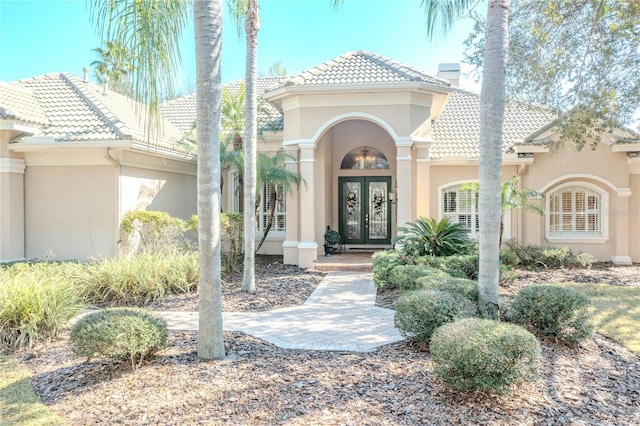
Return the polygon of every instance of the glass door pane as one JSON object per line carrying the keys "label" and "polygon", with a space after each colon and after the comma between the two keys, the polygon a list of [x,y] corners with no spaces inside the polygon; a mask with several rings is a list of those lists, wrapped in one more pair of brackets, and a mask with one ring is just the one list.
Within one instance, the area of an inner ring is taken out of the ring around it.
{"label": "glass door pane", "polygon": [[386,240],[388,237],[387,227],[388,228],[388,203],[387,199],[388,189],[387,181],[368,181],[368,212],[365,220],[368,220],[368,239],[373,240]]}
{"label": "glass door pane", "polygon": [[362,182],[358,181],[349,181],[347,182],[343,182],[342,195],[342,207],[343,205],[342,213],[343,217],[342,220],[344,237],[348,243],[351,240],[362,240]]}

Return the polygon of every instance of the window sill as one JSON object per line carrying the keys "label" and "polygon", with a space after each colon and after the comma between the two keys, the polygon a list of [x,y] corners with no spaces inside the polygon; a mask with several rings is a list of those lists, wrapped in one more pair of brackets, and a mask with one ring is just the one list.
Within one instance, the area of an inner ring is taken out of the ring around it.
{"label": "window sill", "polygon": [[587,236],[583,237],[575,236],[546,236],[546,241],[550,243],[576,244],[603,244],[605,243],[610,239],[606,236],[599,237],[593,236]]}

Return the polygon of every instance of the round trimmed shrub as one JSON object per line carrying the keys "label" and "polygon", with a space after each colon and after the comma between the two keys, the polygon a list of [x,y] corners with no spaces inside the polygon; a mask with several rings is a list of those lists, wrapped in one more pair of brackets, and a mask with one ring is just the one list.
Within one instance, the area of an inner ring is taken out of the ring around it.
{"label": "round trimmed shrub", "polygon": [[559,339],[573,342],[577,342],[593,336],[595,331],[589,311],[590,301],[588,297],[573,289],[556,285],[536,285],[523,288],[514,299],[509,310],[509,316],[512,321],[535,329],[546,335]]}
{"label": "round trimmed shrub", "polygon": [[416,281],[416,286],[421,289],[432,290],[446,291],[450,293],[455,297],[462,297],[474,303],[477,303],[478,297],[478,283],[475,281],[462,278],[458,278],[447,275],[439,275],[435,274],[419,278]]}
{"label": "round trimmed shrub", "polygon": [[480,390],[498,393],[508,390],[509,386],[527,381],[533,381],[537,375],[541,357],[540,343],[532,334],[517,325],[476,318],[466,318],[440,327],[434,332],[430,342],[431,359],[435,363],[434,374],[444,381],[446,385],[458,390]]}
{"label": "round trimmed shrub", "polygon": [[73,351],[77,355],[89,358],[99,355],[115,359],[131,361],[133,367],[139,366],[145,357],[165,347],[167,335],[167,325],[165,320],[146,310],[131,308],[113,308],[91,313],[82,318],[73,326],[70,337]]}
{"label": "round trimmed shrub", "polygon": [[447,277],[447,274],[435,268],[422,265],[400,265],[393,268],[389,274],[389,281],[393,287],[398,288],[404,292],[421,289],[419,285],[417,285],[416,280],[425,276],[432,276]]}
{"label": "round trimmed shrub", "polygon": [[433,290],[420,290],[401,294],[394,306],[396,312],[394,316],[394,323],[404,337],[414,341],[428,342],[435,329],[441,325],[462,318],[468,317],[476,314],[476,307],[469,301],[455,297],[448,292]]}
{"label": "round trimmed shrub", "polygon": [[406,264],[406,256],[395,250],[386,250],[388,251],[377,252],[372,255],[373,271],[374,281],[378,289],[394,288],[394,284],[390,282],[389,277],[390,273],[396,266]]}

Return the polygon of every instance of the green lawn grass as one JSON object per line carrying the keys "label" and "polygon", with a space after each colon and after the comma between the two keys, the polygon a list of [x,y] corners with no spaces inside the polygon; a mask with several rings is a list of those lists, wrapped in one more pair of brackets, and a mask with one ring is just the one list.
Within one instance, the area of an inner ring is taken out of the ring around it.
{"label": "green lawn grass", "polygon": [[592,302],[591,312],[599,333],[615,340],[636,353],[640,353],[640,287],[632,287],[601,284],[567,283],[566,286],[579,291],[588,296]]}
{"label": "green lawn grass", "polygon": [[1,355],[0,356],[0,408],[0,422],[3,426],[22,425],[29,426],[52,425],[63,425],[66,423],[62,419],[50,412],[40,401],[29,382],[30,372],[16,361]]}

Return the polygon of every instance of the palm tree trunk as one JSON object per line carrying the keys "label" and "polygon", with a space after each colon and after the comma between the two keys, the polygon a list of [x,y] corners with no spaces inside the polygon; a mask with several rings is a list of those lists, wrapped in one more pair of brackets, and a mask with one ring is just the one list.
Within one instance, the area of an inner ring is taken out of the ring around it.
{"label": "palm tree trunk", "polygon": [[258,0],[247,0],[247,12],[245,20],[245,30],[247,50],[246,57],[246,105],[245,123],[244,191],[244,266],[242,291],[255,291],[255,254],[256,220],[255,208],[257,173],[257,99],[256,89],[257,73],[257,35],[260,25]]}
{"label": "palm tree trunk", "polygon": [[223,334],[221,278],[220,191],[220,120],[221,86],[220,60],[222,29],[222,0],[199,0],[194,3],[194,17],[196,60],[196,84],[198,155],[197,186],[198,196],[198,238],[200,258],[198,356],[205,359],[222,359],[225,355]]}
{"label": "palm tree trunk", "polygon": [[479,225],[480,229],[479,242],[479,307],[482,315],[491,318],[499,318],[499,239],[501,216],[501,176],[502,154],[502,128],[504,119],[505,99],[505,78],[507,62],[509,0],[489,0],[488,4],[482,87],[480,101],[480,137],[479,188]]}
{"label": "palm tree trunk", "polygon": [[272,227],[275,214],[277,198],[277,193],[274,185],[270,195],[270,206],[271,206],[270,210],[267,224],[263,233],[263,235],[256,249],[256,253],[259,251],[266,239],[268,234]]}

